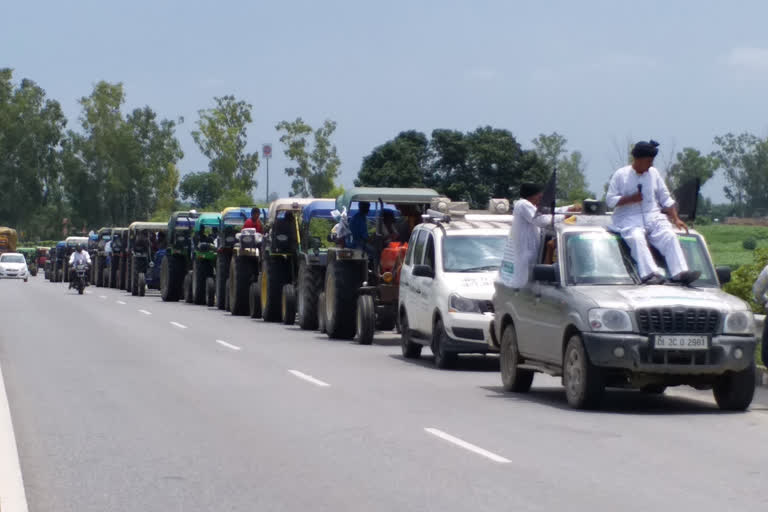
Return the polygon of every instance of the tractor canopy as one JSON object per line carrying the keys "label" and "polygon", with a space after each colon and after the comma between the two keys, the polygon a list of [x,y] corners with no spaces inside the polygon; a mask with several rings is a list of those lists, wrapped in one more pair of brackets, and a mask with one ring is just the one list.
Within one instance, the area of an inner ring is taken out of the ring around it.
{"label": "tractor canopy", "polygon": [[199,216],[195,221],[194,230],[197,234],[200,231],[201,227],[205,227],[209,229],[214,227],[218,229],[220,226],[222,219],[222,214],[213,212],[202,212]]}
{"label": "tractor canopy", "polygon": [[293,211],[297,211],[301,210],[305,207],[318,199],[312,198],[282,198],[274,201],[270,204],[267,218],[267,222],[271,224],[277,217],[279,212]]}
{"label": "tractor canopy", "polygon": [[349,212],[353,202],[370,202],[372,207],[379,201],[396,205],[429,205],[433,199],[441,197],[435,190],[423,188],[394,188],[372,187],[356,187],[350,189],[339,196],[336,200],[336,209],[340,211],[344,208]]}
{"label": "tractor canopy", "polygon": [[167,225],[169,232],[180,229],[193,229],[196,221],[200,214],[193,211],[179,211],[172,214]]}

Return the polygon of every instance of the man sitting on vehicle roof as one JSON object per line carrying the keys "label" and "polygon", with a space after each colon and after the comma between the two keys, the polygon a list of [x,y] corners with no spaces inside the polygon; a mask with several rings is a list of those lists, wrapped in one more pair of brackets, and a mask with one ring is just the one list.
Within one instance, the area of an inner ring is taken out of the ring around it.
{"label": "man sitting on vehicle roof", "polygon": [[249,229],[247,228],[255,229],[259,233],[263,234],[264,231],[262,223],[260,221],[260,215],[261,213],[259,208],[254,207],[251,211],[251,217],[244,222],[243,229]]}
{"label": "man sitting on vehicle roof", "polygon": [[652,140],[637,142],[632,150],[633,163],[615,171],[611,179],[606,197],[607,206],[615,209],[612,217],[613,229],[620,234],[631,250],[631,254],[637,265],[641,280],[647,284],[663,284],[665,279],[654,259],[648,246],[647,236],[653,246],[660,251],[666,260],[672,280],[688,285],[700,278],[700,272],[689,271],[679,240],[671,225],[670,219],[678,229],[688,231],[688,227],[678,216],[675,200],[671,196],[659,172],[652,164],[658,152],[658,143]]}

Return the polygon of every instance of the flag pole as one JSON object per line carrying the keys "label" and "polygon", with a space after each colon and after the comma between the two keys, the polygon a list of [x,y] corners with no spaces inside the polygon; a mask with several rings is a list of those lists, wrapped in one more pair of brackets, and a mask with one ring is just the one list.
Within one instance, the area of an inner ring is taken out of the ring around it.
{"label": "flag pole", "polygon": [[557,167],[555,166],[553,171],[554,193],[551,202],[551,226],[554,232],[555,220],[556,198],[557,176]]}

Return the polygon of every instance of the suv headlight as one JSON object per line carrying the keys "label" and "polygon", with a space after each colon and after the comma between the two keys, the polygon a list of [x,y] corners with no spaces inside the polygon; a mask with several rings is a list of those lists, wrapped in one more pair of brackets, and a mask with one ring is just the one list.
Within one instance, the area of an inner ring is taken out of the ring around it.
{"label": "suv headlight", "polygon": [[755,329],[754,316],[752,312],[748,311],[737,311],[726,314],[723,330],[724,334],[753,334]]}
{"label": "suv headlight", "polygon": [[606,309],[599,308],[589,310],[589,325],[593,331],[614,332],[633,332],[632,324],[630,316],[626,311],[614,309]]}
{"label": "suv headlight", "polygon": [[449,298],[449,312],[474,313],[481,313],[479,302],[475,300],[463,297],[457,294],[451,294]]}

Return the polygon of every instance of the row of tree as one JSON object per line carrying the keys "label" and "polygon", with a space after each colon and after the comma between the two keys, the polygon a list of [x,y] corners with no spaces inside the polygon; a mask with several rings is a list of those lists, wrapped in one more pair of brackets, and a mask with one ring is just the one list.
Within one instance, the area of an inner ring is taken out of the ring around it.
{"label": "row of tree", "polygon": [[[192,137],[203,155],[209,159],[208,170],[181,174],[177,165],[183,154],[175,131],[184,120],[161,119],[147,106],[124,113],[125,93],[121,83],[98,82],[91,93],[79,100],[81,110],[78,129],[67,129],[67,121],[58,102],[47,97],[44,90],[28,78],[15,85],[11,69],[0,69],[0,223],[14,226],[32,236],[56,238],[68,230],[78,231],[105,225],[123,225],[137,219],[165,220],[173,209],[182,207],[217,208],[234,204],[252,204],[259,162],[258,152],[248,152],[248,127],[252,122],[252,105],[232,96],[216,97],[213,107],[199,111]],[[566,138],[557,133],[539,136],[525,149],[509,130],[487,126],[468,132],[436,128],[429,136],[419,131],[405,131],[375,148],[363,160],[355,182],[356,186],[431,187],[455,200],[468,201],[474,208],[483,208],[490,197],[514,197],[521,181],[546,181],[553,168],[558,168],[558,200],[576,201],[592,195],[585,177],[585,165],[581,152],[568,150]],[[714,216],[766,214],[768,203],[768,139],[749,134],[728,134],[714,138],[715,151],[707,155],[687,146],[664,168],[672,188],[696,176],[704,183],[721,171],[726,181],[725,193],[732,204],[716,206],[704,199],[701,212]],[[342,165],[332,138],[337,124],[329,119],[316,129],[300,118],[275,125],[290,165],[284,170],[291,179],[292,196],[333,197],[342,190],[336,183]]]}

